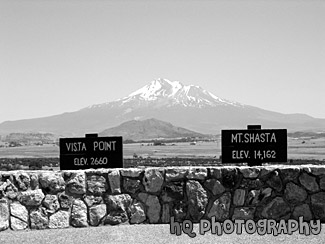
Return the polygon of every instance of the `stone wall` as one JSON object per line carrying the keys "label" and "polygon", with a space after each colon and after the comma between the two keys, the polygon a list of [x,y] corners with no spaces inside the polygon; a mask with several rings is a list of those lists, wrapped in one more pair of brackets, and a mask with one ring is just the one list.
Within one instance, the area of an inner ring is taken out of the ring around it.
{"label": "stone wall", "polygon": [[108,169],[77,171],[22,171],[0,172],[0,230],[10,229],[15,230],[78,227],[125,224],[147,224],[170,223],[170,218],[174,215],[175,221],[182,222],[185,218],[198,223],[202,218],[209,219],[214,217],[221,222],[227,219],[255,219],[297,219],[302,215],[305,220],[318,219],[325,223],[325,166],[315,166],[307,165],[300,166],[229,167],[188,167]]}

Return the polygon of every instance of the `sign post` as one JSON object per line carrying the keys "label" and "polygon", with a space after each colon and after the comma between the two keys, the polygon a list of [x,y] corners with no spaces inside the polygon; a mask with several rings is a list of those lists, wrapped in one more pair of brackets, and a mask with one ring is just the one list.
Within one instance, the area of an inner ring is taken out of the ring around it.
{"label": "sign post", "polygon": [[263,162],[287,162],[287,129],[261,129],[261,126],[253,125],[255,126],[247,126],[248,130],[222,130],[222,163],[237,163],[246,162],[250,166],[262,165]]}
{"label": "sign post", "polygon": [[86,134],[86,137],[82,138],[60,138],[59,144],[60,146],[60,170],[73,170],[95,168],[123,168],[123,150],[122,137],[100,137],[96,134]]}

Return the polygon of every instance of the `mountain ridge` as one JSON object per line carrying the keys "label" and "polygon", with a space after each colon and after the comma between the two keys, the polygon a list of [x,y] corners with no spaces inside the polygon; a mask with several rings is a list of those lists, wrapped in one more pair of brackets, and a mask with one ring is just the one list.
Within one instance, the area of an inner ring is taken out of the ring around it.
{"label": "mountain ridge", "polygon": [[191,85],[186,86],[178,81],[170,81],[166,79],[156,79],[145,86],[120,99],[110,102],[92,105],[74,112],[70,112],[46,117],[22,120],[4,122],[0,124],[0,133],[23,132],[46,132],[69,136],[78,136],[83,135],[89,132],[100,132],[108,128],[116,126],[124,122],[136,119],[141,120],[153,118],[171,123],[184,128],[206,134],[219,134],[221,129],[246,129],[247,124],[261,124],[263,128],[286,128],[290,131],[309,130],[325,130],[325,119],[319,119],[303,114],[284,114],[259,108],[254,106],[246,105],[221,98],[209,92],[198,86]]}
{"label": "mountain ridge", "polygon": [[190,137],[210,137],[212,136],[202,134],[197,132],[193,131],[180,127],[175,126],[168,122],[151,118],[152,119],[140,120],[133,120],[125,122],[115,127],[110,128],[103,131],[99,133],[99,136],[123,136],[123,140],[129,140],[138,141],[142,140],[163,139],[168,139]]}

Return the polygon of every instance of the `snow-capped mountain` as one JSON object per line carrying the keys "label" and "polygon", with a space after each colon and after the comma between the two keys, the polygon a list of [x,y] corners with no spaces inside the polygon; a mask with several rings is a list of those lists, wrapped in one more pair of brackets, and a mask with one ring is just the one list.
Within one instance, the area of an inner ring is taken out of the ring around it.
{"label": "snow-capped mountain", "polygon": [[[158,79],[154,80],[147,85],[139,89],[125,97],[116,101],[115,106],[127,106],[131,108],[146,106],[151,105],[149,106],[161,107],[165,106],[170,107],[174,106],[195,107],[200,108],[205,107],[228,106],[226,105],[239,106],[245,106],[239,103],[220,98],[198,86],[190,85],[184,85],[178,81],[172,81],[165,79]],[[91,106],[90,108],[105,106],[113,103],[105,103]]]}
{"label": "snow-capped mountain", "polygon": [[143,101],[153,102],[162,106],[166,105],[169,106],[181,105],[185,107],[200,107],[226,105],[234,105],[238,106],[241,104],[222,99],[218,97],[198,86],[190,85],[184,85],[178,81],[170,81],[166,79],[158,79],[153,81],[149,84],[132,93],[128,96],[120,100],[123,103],[129,103],[136,100]]}
{"label": "snow-capped mountain", "polygon": [[65,113],[48,117],[4,122],[0,124],[0,134],[6,134],[14,132],[49,132],[61,135],[72,136],[84,136],[85,133],[100,132],[109,128],[114,127],[124,122],[132,120],[143,120],[153,118],[171,123],[176,126],[181,127],[206,134],[220,134],[222,129],[245,129],[248,124],[260,124],[264,128],[285,128],[289,131],[308,130],[325,130],[325,119],[317,119],[304,114],[285,114],[264,110],[260,108],[246,105],[220,98],[198,86],[190,85],[184,85],[177,81],[170,81],[166,79],[155,79],[147,85],[118,100],[100,104],[93,105],[71,113]]}

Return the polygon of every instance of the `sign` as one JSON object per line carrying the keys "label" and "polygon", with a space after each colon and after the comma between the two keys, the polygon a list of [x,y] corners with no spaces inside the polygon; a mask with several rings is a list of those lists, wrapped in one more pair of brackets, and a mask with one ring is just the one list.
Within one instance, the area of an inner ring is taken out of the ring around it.
{"label": "sign", "polygon": [[262,162],[287,162],[287,129],[249,129],[245,130],[222,130],[222,163],[235,163],[246,162],[250,165],[261,165]]}
{"label": "sign", "polygon": [[123,168],[123,150],[122,137],[99,137],[95,134],[90,134],[83,138],[60,138],[59,144],[60,146],[60,170],[73,170],[95,168]]}

